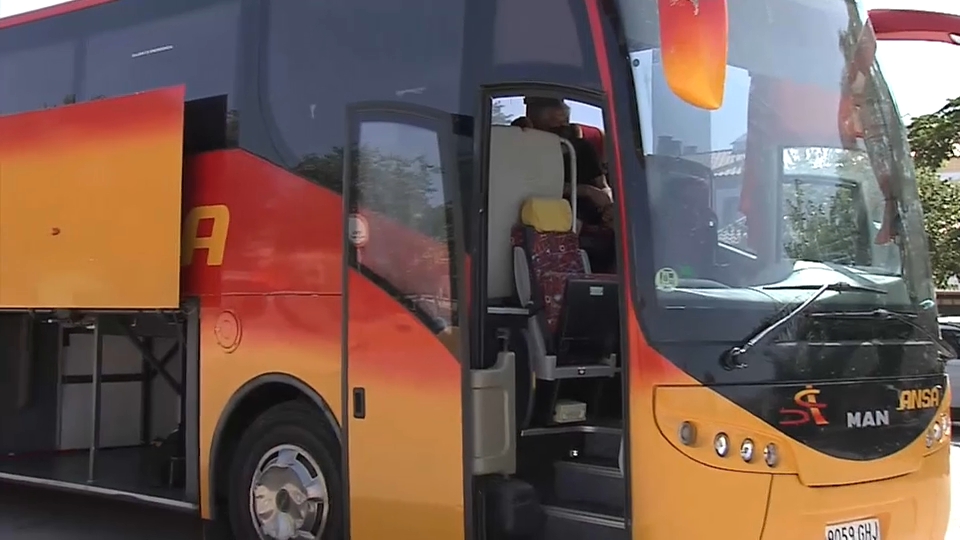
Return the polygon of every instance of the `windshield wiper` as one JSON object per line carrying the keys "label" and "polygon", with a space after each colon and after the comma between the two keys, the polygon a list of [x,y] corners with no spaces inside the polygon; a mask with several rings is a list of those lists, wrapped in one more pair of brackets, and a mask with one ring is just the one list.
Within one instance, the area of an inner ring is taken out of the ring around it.
{"label": "windshield wiper", "polygon": [[721,365],[727,370],[744,368],[748,364],[738,361],[738,358],[754,347],[762,343],[777,332],[780,328],[802,314],[827,291],[840,293],[847,292],[867,292],[877,294],[887,294],[884,290],[876,288],[852,284],[845,282],[836,282],[819,285],[778,285],[761,287],[765,290],[815,290],[817,291],[797,307],[785,315],[776,319],[752,334],[745,342],[726,351],[721,358]]}
{"label": "windshield wiper", "polygon": [[810,314],[811,317],[820,318],[876,320],[880,321],[887,320],[896,320],[905,323],[918,330],[935,344],[938,350],[938,355],[941,360],[952,359],[955,355],[951,348],[943,341],[942,337],[936,335],[915,322],[917,315],[913,313],[906,313],[890,310],[883,308],[878,308],[870,311],[850,312],[846,311],[824,312],[819,312]]}

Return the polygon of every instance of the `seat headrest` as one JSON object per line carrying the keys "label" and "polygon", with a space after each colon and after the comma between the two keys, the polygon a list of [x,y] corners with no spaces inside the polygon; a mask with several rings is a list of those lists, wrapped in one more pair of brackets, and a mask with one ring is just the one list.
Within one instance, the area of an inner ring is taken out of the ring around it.
{"label": "seat headrest", "polygon": [[525,200],[521,208],[521,221],[524,225],[532,227],[539,232],[568,232],[572,231],[573,218],[570,204],[566,199],[542,198],[530,198]]}

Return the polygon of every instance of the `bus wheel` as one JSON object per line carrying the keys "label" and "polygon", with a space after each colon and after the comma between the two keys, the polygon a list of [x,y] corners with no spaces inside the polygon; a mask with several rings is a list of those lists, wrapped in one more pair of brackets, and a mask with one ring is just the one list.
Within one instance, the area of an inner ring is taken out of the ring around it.
{"label": "bus wheel", "polygon": [[228,507],[231,526],[238,540],[339,540],[341,533],[341,509],[342,499],[341,478],[338,465],[339,446],[318,429],[326,419],[312,406],[295,400],[275,406],[259,416],[241,437],[231,464]]}

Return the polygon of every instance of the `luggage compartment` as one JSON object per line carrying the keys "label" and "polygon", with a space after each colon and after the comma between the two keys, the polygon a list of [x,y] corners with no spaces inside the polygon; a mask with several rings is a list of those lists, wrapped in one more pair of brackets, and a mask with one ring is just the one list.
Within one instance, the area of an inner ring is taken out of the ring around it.
{"label": "luggage compartment", "polygon": [[89,314],[78,318],[75,313],[0,314],[0,352],[8,361],[0,363],[0,478],[9,481],[129,499],[184,510],[198,509],[198,455],[185,449],[197,447],[198,316],[195,311],[148,313]]}

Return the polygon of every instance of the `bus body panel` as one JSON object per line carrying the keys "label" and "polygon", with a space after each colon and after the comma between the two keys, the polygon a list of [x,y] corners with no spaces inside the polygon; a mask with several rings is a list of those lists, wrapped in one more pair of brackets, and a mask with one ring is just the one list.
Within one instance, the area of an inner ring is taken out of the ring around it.
{"label": "bus body panel", "polygon": [[[348,382],[351,390],[363,388],[365,405],[365,418],[349,417],[349,461],[351,539],[374,540],[387,537],[464,539],[462,453],[461,367],[455,355],[427,328],[387,293],[351,269],[349,273]],[[354,408],[356,395],[348,396]]]}
{"label": "bus body panel", "polygon": [[[949,436],[944,436],[929,449],[926,445],[926,436],[921,436],[911,441],[901,450],[885,458],[864,460],[837,458],[818,451],[789,436],[723,397],[709,387],[693,385],[689,386],[659,386],[654,390],[655,418],[660,431],[675,449],[706,466],[744,472],[780,475],[787,474],[796,476],[803,485],[810,487],[826,487],[879,481],[915,473],[921,469],[927,456],[949,444]],[[852,410],[860,413],[833,415],[844,419],[859,418],[862,425],[865,412],[872,412],[871,419],[885,417],[892,423],[897,422],[896,416],[906,413],[896,411],[894,403],[883,408]],[[676,432],[683,421],[693,422],[698,428],[698,444],[684,445],[678,440]],[[726,457],[719,457],[713,449],[713,438],[720,433],[728,435],[734,447]],[[748,463],[739,458],[731,459],[738,449],[741,441],[748,438],[755,443],[756,449],[753,459]],[[765,464],[762,452],[767,444],[775,444],[779,455],[774,467]],[[871,429],[880,431],[883,426],[870,426],[844,427],[851,436],[867,436]],[[781,410],[791,405],[791,401],[766,400],[770,409]],[[933,411],[938,418],[948,413],[949,401],[944,401]]]}
{"label": "bus body panel", "polygon": [[943,539],[946,533],[950,512],[949,445],[943,445],[934,453],[924,458],[917,472],[882,481],[818,488],[805,487],[794,475],[778,475],[773,477],[762,540],[785,538],[798,540],[818,537],[824,533],[825,526],[872,518],[879,518],[881,538],[912,539]]}
{"label": "bus body panel", "polygon": [[[238,149],[201,154],[187,162],[188,216],[199,211],[198,226],[185,228],[184,250],[193,252],[191,263],[184,267],[184,291],[201,298],[201,447],[210,451],[201,453],[201,509],[204,517],[211,517],[210,452],[220,413],[238,388],[262,374],[285,373],[315,389],[331,407],[341,426],[344,422],[341,396],[343,307],[342,281],[342,199],[332,192]],[[461,367],[453,352],[396,300],[363,275],[349,271],[348,386],[364,389],[366,417],[350,421],[349,441],[352,538],[376,538],[385,536],[463,538]],[[400,239],[401,245],[423,245],[419,238],[371,215],[371,229]],[[416,482],[407,481],[409,470],[421,471]]]}
{"label": "bus body panel", "polygon": [[[949,518],[949,436],[928,449],[922,436],[889,458],[866,461],[843,460],[820,453],[792,439],[754,415],[683,373],[647,345],[636,322],[630,326],[631,363],[630,398],[630,485],[635,523],[632,538],[704,537],[722,531],[727,538],[779,537],[808,538],[828,524],[880,516],[883,538],[899,538],[902,531],[908,531],[907,538],[941,538]],[[679,441],[679,426],[685,420],[697,427],[696,443],[686,446]],[[779,464],[772,469],[765,464],[762,452],[766,444],[775,443],[780,451]],[[721,432],[729,436],[730,446],[726,458],[719,458],[714,449],[714,437]],[[749,464],[739,456],[740,443],[748,437],[754,442],[755,455]],[[936,410],[937,416],[948,412],[949,394]],[[703,519],[689,520],[690,507],[697,508]],[[896,516],[892,531],[884,522]],[[811,488],[809,477],[823,484]],[[830,504],[822,502],[829,495]]]}
{"label": "bus body panel", "polygon": [[[184,234],[185,251],[194,251],[190,264],[183,267],[182,281],[185,296],[199,296],[201,305],[200,479],[202,516],[211,517],[210,465],[214,433],[220,421],[220,414],[236,391],[247,382],[263,374],[284,373],[303,381],[326,401],[341,424],[341,285],[340,198],[327,190],[307,182],[259,158],[237,149],[201,154],[188,159],[185,171],[186,216],[206,208],[195,235]],[[223,254],[211,262],[211,251]],[[206,239],[204,246],[197,246],[196,238]]]}

